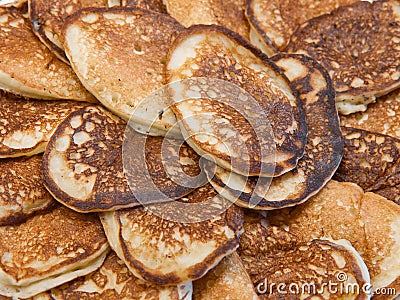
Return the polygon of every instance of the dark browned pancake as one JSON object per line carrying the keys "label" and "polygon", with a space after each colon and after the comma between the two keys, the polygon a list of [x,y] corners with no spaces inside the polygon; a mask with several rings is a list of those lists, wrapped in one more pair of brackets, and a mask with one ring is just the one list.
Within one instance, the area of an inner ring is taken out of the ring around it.
{"label": "dark browned pancake", "polygon": [[[72,113],[59,126],[50,140],[43,158],[45,185],[54,197],[63,204],[79,212],[87,212],[111,210],[118,208],[137,206],[141,204],[135,195],[139,195],[148,203],[177,199],[189,193],[193,188],[180,185],[171,180],[171,175],[167,175],[168,169],[164,167],[164,161],[177,156],[176,149],[173,140],[164,141],[163,137],[154,137],[142,135],[132,130],[128,130],[125,137],[126,123],[117,117],[99,107],[90,106]],[[179,153],[180,163],[175,171],[195,176],[200,173],[197,154],[184,143]],[[124,137],[126,142],[126,158],[124,162],[122,149]],[[161,150],[164,143],[166,153],[161,154]]]}
{"label": "dark browned pancake", "polygon": [[72,101],[52,101],[30,100],[22,99],[11,94],[0,92],[0,101],[1,105],[0,114],[0,158],[24,156],[28,156],[44,152],[47,143],[59,123],[72,112],[89,104]]}
{"label": "dark browned pancake", "polygon": [[357,184],[366,191],[376,193],[388,199],[400,204],[400,140],[390,136],[348,127],[342,127],[344,138],[343,158],[340,166],[334,178],[339,181],[346,182],[353,182]]}
{"label": "dark browned pancake", "polygon": [[341,113],[347,114],[359,111],[365,111],[367,104],[375,101],[375,97],[385,95],[400,86],[400,33],[398,29],[400,25],[400,3],[396,0],[372,1],[359,1],[347,6],[343,6],[330,13],[310,20],[299,27],[292,36],[286,51],[307,54],[314,58],[326,68],[332,79],[337,95],[338,108]]}
{"label": "dark browned pancake", "polygon": [[225,197],[241,206],[264,210],[276,209],[299,204],[305,201],[318,192],[330,179],[338,167],[342,156],[343,141],[339,126],[339,120],[335,105],[335,97],[333,87],[329,76],[321,66],[312,59],[302,55],[281,54],[270,58],[283,70],[299,93],[306,114],[308,129],[308,135],[305,153],[298,163],[295,169],[281,176],[270,179],[255,177],[244,177],[218,167],[215,171],[211,168],[206,168],[207,175],[213,186]]}
{"label": "dark browned pancake", "polygon": [[122,0],[121,5],[122,6],[128,6],[128,7],[132,6],[136,6],[143,9],[150,10],[161,13],[167,13],[167,10],[165,4],[164,6],[163,0]]}

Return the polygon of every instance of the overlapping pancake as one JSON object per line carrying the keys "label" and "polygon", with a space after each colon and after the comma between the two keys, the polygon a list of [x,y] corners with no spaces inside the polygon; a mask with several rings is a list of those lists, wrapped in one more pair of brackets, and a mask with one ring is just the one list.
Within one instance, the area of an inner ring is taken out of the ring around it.
{"label": "overlapping pancake", "polygon": [[52,197],[45,188],[43,183],[42,162],[42,156],[38,155],[27,158],[1,159],[0,162],[0,226],[17,224],[23,221],[32,214],[45,210],[55,202]]}
{"label": "overlapping pancake", "polygon": [[131,6],[136,6],[143,9],[154,11],[160,13],[165,13],[166,15],[167,11],[165,4],[164,6],[163,0],[122,0],[121,2],[121,6],[126,6],[130,7]]}
{"label": "overlapping pancake", "polygon": [[110,252],[101,267],[93,273],[77,279],[55,288],[48,292],[53,300],[84,299],[102,299],[106,300],[115,299],[145,299],[154,300],[163,299],[170,300],[191,299],[187,296],[187,298],[181,297],[181,291],[178,286],[158,286],[141,280],[135,277],[127,268],[114,252]]}
{"label": "overlapping pancake", "polygon": [[0,0],[0,6],[3,7],[11,7],[9,6],[17,7],[21,7],[26,4],[28,0]]}
{"label": "overlapping pancake", "polygon": [[80,214],[61,206],[51,211],[31,218],[18,226],[0,226],[0,253],[2,254],[0,262],[0,295],[17,298],[27,298],[84,275],[92,272],[101,266],[109,249],[108,243],[97,215],[86,215]]}
{"label": "overlapping pancake", "polygon": [[345,126],[372,131],[391,136],[396,138],[400,138],[400,89],[398,89],[383,97],[377,99],[377,102],[369,105],[368,110],[364,112],[360,112],[346,116],[341,116],[341,124]]}
{"label": "overlapping pancake", "polygon": [[343,158],[334,179],[343,182],[353,182],[360,186],[364,191],[373,192],[395,202],[400,205],[400,140],[387,135],[383,135],[378,133],[347,127],[342,127],[344,138]]}
{"label": "overlapping pancake", "polygon": [[235,252],[224,258],[215,268],[211,270],[203,277],[193,282],[193,300],[202,300],[238,299],[255,300],[259,299],[255,291],[251,280],[245,269],[241,260],[237,253]]}
{"label": "overlapping pancake", "polygon": [[53,54],[66,63],[70,64],[65,54],[62,38],[62,28],[67,18],[82,8],[93,7],[104,7],[116,5],[120,5],[120,0],[115,0],[59,0],[55,1],[37,0],[29,0],[29,14],[32,25],[33,31],[42,42]]}
{"label": "overlapping pancake", "polygon": [[213,168],[207,167],[206,172],[211,183],[223,196],[241,206],[264,210],[275,209],[294,205],[304,202],[319,191],[330,179],[340,164],[342,153],[343,141],[339,126],[339,121],[335,105],[335,96],[330,77],[321,66],[312,59],[302,55],[279,54],[271,59],[280,67],[281,67],[299,93],[307,117],[308,133],[306,148],[303,156],[299,161],[295,169],[279,177],[275,177],[271,180],[266,178],[252,177],[247,178],[219,167]]}
{"label": "overlapping pancake", "polygon": [[[142,135],[126,127],[126,123],[117,117],[99,107],[90,106],[81,109],[69,115],[59,126],[50,140],[43,158],[45,185],[53,196],[60,202],[74,210],[81,212],[87,212],[113,210],[117,208],[139,206],[141,198],[148,203],[177,199],[187,194],[195,188],[177,183],[173,179],[181,174],[186,174],[192,177],[199,175],[200,169],[198,164],[199,156],[184,143],[180,149],[176,147],[173,140],[166,140],[161,137],[154,137]],[[168,164],[164,162],[178,157],[179,163],[176,168],[169,170]],[[125,137],[125,157],[123,159],[123,143]]]}
{"label": "overlapping pancake", "polygon": [[285,51],[306,54],[314,58],[327,69],[332,79],[337,94],[336,99],[339,111],[344,114],[348,114],[359,111],[365,111],[369,103],[374,102],[376,97],[387,94],[400,86],[400,50],[399,46],[400,34],[398,28],[400,24],[400,2],[396,0],[372,1],[359,1],[347,6],[343,6],[325,15],[310,20],[299,27],[292,36],[289,44]]}
{"label": "overlapping pancake", "polygon": [[[180,204],[187,204],[182,211],[168,209],[169,203],[161,204],[158,208],[154,206],[133,208],[129,209],[101,213],[101,219],[108,239],[112,248],[125,263],[133,274],[137,277],[156,284],[178,284],[201,278],[222,259],[236,250],[238,246],[238,235],[241,231],[243,219],[243,212],[237,207],[233,205],[221,213],[213,215],[216,205],[220,205],[217,194],[209,184],[196,190],[181,200]],[[198,203],[207,203],[212,205],[202,207],[204,211],[198,211],[194,213],[205,214],[208,209],[210,214],[207,218],[203,218],[197,222],[185,222],[185,215],[191,213],[192,205]],[[173,222],[168,213],[179,217]]]}
{"label": "overlapping pancake", "polygon": [[[272,225],[277,225],[296,235],[302,240],[307,242],[314,238],[331,238],[335,240],[342,239],[348,240],[360,254],[368,267],[371,276],[372,290],[387,288],[393,288],[400,294],[400,206],[379,195],[370,192],[364,193],[360,187],[352,183],[340,183],[332,180],[320,193],[305,203],[293,208],[270,212],[268,218]],[[386,299],[392,299],[396,296],[387,292]]]}
{"label": "overlapping pancake", "polygon": [[0,26],[2,29],[0,33],[0,88],[16,94],[32,98],[47,99],[62,99],[77,100],[91,102],[95,102],[95,98],[83,87],[78,78],[69,66],[60,61],[46,48],[42,44],[32,32],[30,23],[24,14],[24,8],[19,9],[14,7],[0,7]]}
{"label": "overlapping pancake", "polygon": [[[287,79],[278,68],[257,50],[233,32],[218,26],[197,25],[183,32],[175,41],[168,58],[166,71],[168,83],[181,80],[180,84],[174,83],[171,87],[172,97],[175,103],[172,107],[179,121],[182,132],[190,145],[200,154],[209,154],[221,166],[243,175],[278,176],[294,168],[304,151],[307,128],[302,107],[296,93],[292,89]],[[270,166],[272,158],[271,150],[275,150],[275,172],[271,173]],[[265,165],[267,170],[264,174],[262,169]],[[276,149],[272,149],[274,143]],[[208,77],[203,79],[198,77]]]}
{"label": "overlapping pancake", "polygon": [[[307,242],[300,240],[294,235],[278,227],[265,225],[266,221],[262,219],[244,223],[244,232],[240,238],[240,245],[238,252],[246,268],[261,299],[280,299],[284,297],[288,299],[303,299],[307,297],[319,299],[369,299],[369,295],[365,294],[362,287],[370,281],[367,267],[358,253],[347,241],[340,241],[314,240]],[[359,287],[358,292],[351,293],[339,287],[356,283]],[[336,286],[336,292],[331,287]]]}
{"label": "overlapping pancake", "polygon": [[0,158],[24,156],[29,156],[40,153],[44,151],[48,141],[56,128],[63,119],[72,112],[87,105],[76,101],[51,101],[29,100],[21,99],[10,94],[0,92],[0,101],[1,105],[0,116]]}
{"label": "overlapping pancake", "polygon": [[284,49],[288,43],[291,35],[302,23],[310,19],[330,12],[340,6],[353,3],[356,0],[316,0],[297,0],[293,1],[283,0],[247,0],[246,14],[251,25],[251,33],[250,35],[252,43],[256,45],[268,55],[271,56]]}
{"label": "overlapping pancake", "polygon": [[[163,70],[166,60],[167,52],[176,36],[183,28],[178,22],[166,14],[162,14],[134,7],[125,8],[100,9],[85,9],[68,19],[64,28],[64,34],[66,53],[71,62],[73,68],[87,89],[93,93],[106,107],[119,116],[126,120],[153,127],[164,132],[170,130],[176,122],[175,116],[168,107],[167,98],[156,93],[164,85]],[[177,128],[175,134],[181,134]]]}
{"label": "overlapping pancake", "polygon": [[168,13],[186,27],[199,24],[210,25],[218,25],[223,26],[237,33],[247,39],[249,38],[249,34],[250,28],[247,20],[245,14],[246,0],[227,0],[223,1],[217,0],[197,0],[193,1],[175,0],[164,0]]}

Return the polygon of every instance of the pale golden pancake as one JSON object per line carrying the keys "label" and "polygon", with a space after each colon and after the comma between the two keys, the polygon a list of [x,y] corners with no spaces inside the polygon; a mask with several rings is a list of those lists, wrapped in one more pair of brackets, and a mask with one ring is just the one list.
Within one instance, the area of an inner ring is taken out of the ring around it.
{"label": "pale golden pancake", "polygon": [[251,39],[252,43],[260,47],[266,54],[271,56],[284,49],[288,43],[291,35],[297,28],[300,25],[304,22],[315,17],[328,13],[340,6],[353,3],[355,0],[303,0],[247,0],[247,5],[246,14],[251,25]]}
{"label": "pale golden pancake", "polygon": [[[293,91],[287,79],[278,68],[257,50],[233,32],[218,26],[197,25],[183,32],[175,41],[168,57],[166,72],[168,83],[182,80],[181,85],[171,87],[175,104],[172,108],[180,122],[180,127],[190,146],[201,154],[208,154],[221,166],[243,175],[278,176],[294,168],[304,151],[307,128],[303,111],[297,93]],[[271,163],[271,147],[275,141],[275,171],[272,175],[268,167]],[[229,89],[233,89],[230,84],[238,86],[243,92],[235,91],[236,97],[228,95]],[[201,79],[194,83],[195,77],[207,77],[208,85]],[[261,172],[265,164],[267,172]],[[266,149],[266,157],[261,153]],[[225,86],[220,80],[227,81]],[[262,136],[258,132],[266,134]]]}
{"label": "pale golden pancake", "polygon": [[18,226],[0,226],[0,238],[2,242],[0,246],[1,259],[0,264],[0,294],[5,296],[19,298],[27,298],[84,275],[92,272],[101,266],[109,249],[108,244],[97,215],[86,215],[80,214],[61,206],[51,211],[31,218]]}
{"label": "pale golden pancake", "polygon": [[45,210],[56,203],[55,202],[44,186],[42,167],[42,155],[38,155],[28,158],[0,159],[0,226],[17,224],[25,220],[32,214]]}
{"label": "pale golden pancake", "polygon": [[95,98],[83,87],[78,78],[69,66],[59,60],[46,48],[43,45],[32,32],[30,23],[24,14],[24,8],[19,9],[14,7],[5,8],[0,6],[0,26],[2,29],[0,33],[0,88],[16,94],[28,97],[42,99],[62,99],[77,100],[91,102],[95,102]]}
{"label": "pale golden pancake", "polygon": [[[157,284],[178,284],[193,280],[199,279],[215,266],[226,256],[235,251],[238,246],[238,235],[241,231],[243,219],[243,212],[238,207],[232,206],[222,213],[212,215],[210,219],[204,219],[198,222],[192,222],[171,221],[164,215],[171,214],[184,216],[187,212],[169,211],[168,202],[160,205],[158,211],[154,212],[154,205],[147,208],[141,207],[102,213],[101,218],[108,239],[112,248],[125,263],[134,275],[147,281]],[[196,190],[180,201],[188,204],[208,202],[219,197],[209,184]],[[214,205],[209,205],[208,209],[212,212]]]}
{"label": "pale golden pancake", "polygon": [[366,110],[368,104],[375,101],[375,98],[386,94],[400,86],[400,49],[398,45],[400,38],[400,32],[396,29],[400,24],[400,3],[396,0],[384,0],[371,2],[359,1],[347,6],[343,6],[325,15],[310,20],[299,27],[292,36],[289,44],[285,51],[307,54],[315,59],[325,67],[331,76],[337,94],[336,99],[339,111],[344,114],[348,114]]}
{"label": "pale golden pancake", "polygon": [[[399,294],[400,290],[400,206],[374,193],[364,193],[360,187],[352,183],[340,183],[332,180],[320,193],[305,203],[294,208],[270,212],[268,218],[271,224],[279,226],[298,236],[302,240],[307,242],[314,238],[331,238],[335,240],[342,239],[348,240],[360,254],[364,260],[370,272],[373,289],[393,287]],[[387,295],[387,299],[392,299],[395,295]]]}
{"label": "pale golden pancake", "polygon": [[164,0],[168,13],[186,27],[199,24],[210,25],[220,25],[238,33],[245,38],[249,40],[249,34],[250,28],[247,20],[245,14],[246,0],[226,0],[222,1],[218,0],[196,0],[192,1],[176,0]]}
{"label": "pale golden pancake", "polygon": [[[89,212],[114,210],[118,208],[131,207],[140,205],[140,201],[148,203],[177,199],[191,192],[196,187],[189,187],[175,183],[170,173],[196,176],[201,172],[198,164],[199,156],[184,143],[178,154],[173,140],[166,141],[161,137],[145,136],[128,129],[125,122],[100,107],[89,106],[81,109],[69,115],[59,126],[50,140],[43,158],[43,164],[45,184],[50,193],[61,203],[79,212]],[[169,170],[168,164],[164,166],[165,161],[172,160],[179,155],[179,164],[175,169]],[[123,143],[125,137],[125,155],[125,161],[123,155]],[[165,153],[161,153],[164,145]]]}
{"label": "pale golden pancake", "polygon": [[343,182],[352,182],[357,184],[366,191],[376,193],[393,201],[400,205],[400,140],[387,135],[383,135],[378,133],[347,127],[342,127],[342,131],[344,135],[344,141],[343,158],[334,179]]}
{"label": "pale golden pancake", "polygon": [[29,100],[22,99],[0,91],[0,101],[2,109],[0,111],[0,158],[24,156],[29,156],[43,152],[52,134],[61,121],[67,117],[70,113],[87,105],[87,104],[71,101],[51,101]]}
{"label": "pale golden pancake", "polygon": [[[110,110],[125,120],[131,119],[133,123],[150,126],[163,132],[170,130],[176,122],[174,115],[168,108],[165,97],[153,94],[164,85],[163,70],[166,60],[167,52],[176,36],[183,28],[177,21],[167,15],[140,9],[135,7],[100,9],[85,9],[69,18],[64,28],[64,34],[66,53],[71,62],[73,68],[84,85],[90,91]],[[180,134],[178,129],[175,134]]]}
{"label": "pale golden pancake", "polygon": [[255,300],[259,299],[255,291],[251,280],[240,258],[236,252],[224,258],[215,268],[211,270],[203,277],[193,282],[193,300],[209,300],[232,299],[238,299]]}
{"label": "pale golden pancake", "polygon": [[272,178],[246,177],[230,172],[219,167],[215,168],[206,167],[206,172],[211,183],[218,192],[228,199],[243,207],[250,207],[254,209],[267,210],[297,205],[305,201],[315,194],[330,180],[340,163],[342,155],[343,139],[340,131],[338,115],[335,105],[335,95],[330,77],[321,66],[312,59],[302,55],[281,54],[270,58],[283,70],[299,93],[306,114],[308,129],[308,134],[306,148],[303,156],[293,170],[279,177]]}

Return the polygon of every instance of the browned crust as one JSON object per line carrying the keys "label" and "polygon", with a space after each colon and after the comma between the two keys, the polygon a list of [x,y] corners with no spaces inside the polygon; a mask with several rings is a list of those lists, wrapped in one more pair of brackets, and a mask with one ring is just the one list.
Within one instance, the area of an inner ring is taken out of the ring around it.
{"label": "browned crust", "polygon": [[[205,31],[210,32],[221,33],[241,46],[245,48],[260,59],[265,65],[272,69],[292,87],[292,85],[282,70],[274,63],[263,52],[252,45],[245,39],[238,34],[224,27],[217,25],[194,25],[182,31],[175,40],[172,45],[167,56],[167,62],[171,59],[172,54],[183,40],[184,40],[189,36],[193,34],[201,33]],[[287,160],[281,165],[276,164],[275,169],[274,176],[282,175],[285,169],[292,169],[297,165],[299,158],[303,155],[306,143],[307,131],[306,116],[300,100],[298,91],[292,88],[292,89],[297,101],[297,110],[292,109],[299,126],[297,133],[301,145],[288,150],[285,154],[288,154],[291,158]],[[168,82],[169,77],[165,65],[165,71],[166,85]]]}
{"label": "browned crust", "polygon": [[168,14],[166,7],[162,0],[122,0],[121,6],[132,7],[136,7],[134,6],[144,9],[149,10],[160,13],[167,14]]}

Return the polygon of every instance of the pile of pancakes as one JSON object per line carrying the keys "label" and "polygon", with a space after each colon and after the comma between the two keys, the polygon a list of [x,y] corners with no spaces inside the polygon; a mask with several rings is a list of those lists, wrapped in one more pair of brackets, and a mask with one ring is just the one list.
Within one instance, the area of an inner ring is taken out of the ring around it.
{"label": "pile of pancakes", "polygon": [[393,0],[362,1],[208,0],[185,1],[165,0],[110,0],[0,1],[0,299],[352,299],[395,299],[400,293],[400,2]]}

